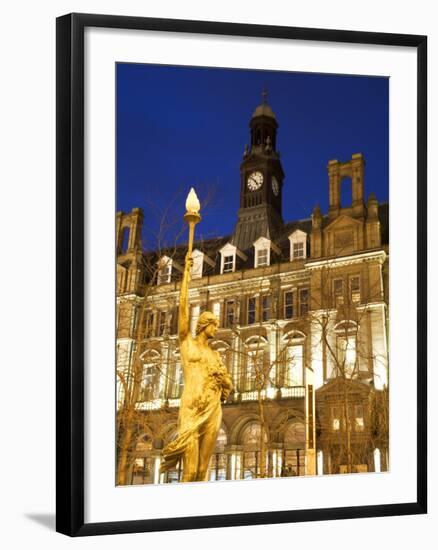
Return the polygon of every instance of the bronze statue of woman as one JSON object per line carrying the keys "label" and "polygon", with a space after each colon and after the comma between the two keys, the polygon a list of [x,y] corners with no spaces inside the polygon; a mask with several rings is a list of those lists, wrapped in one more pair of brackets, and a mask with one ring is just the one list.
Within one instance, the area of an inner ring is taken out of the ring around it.
{"label": "bronze statue of woman", "polygon": [[[182,459],[183,469],[182,482],[207,481],[209,462],[215,445],[222,418],[221,401],[226,401],[232,388],[231,378],[221,360],[219,353],[209,347],[208,340],[214,336],[218,327],[218,321],[213,313],[206,311],[201,314],[197,322],[195,338],[190,331],[189,302],[189,290],[190,274],[193,261],[191,257],[194,223],[190,225],[191,218],[186,214],[189,224],[189,249],[186,257],[180,293],[178,327],[181,359],[183,368],[184,387],[181,399],[178,422],[178,436],[163,449],[164,460],[161,466],[161,472],[175,468],[178,462]],[[197,211],[195,220],[199,221],[200,217]]]}

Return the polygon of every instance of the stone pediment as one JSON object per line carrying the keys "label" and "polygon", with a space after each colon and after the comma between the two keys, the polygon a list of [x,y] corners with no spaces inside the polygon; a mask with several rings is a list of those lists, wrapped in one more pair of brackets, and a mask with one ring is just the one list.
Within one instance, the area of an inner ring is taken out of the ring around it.
{"label": "stone pediment", "polygon": [[371,391],[371,386],[362,382],[355,380],[347,379],[345,380],[340,377],[337,377],[327,382],[317,390],[318,394],[327,396],[334,395],[339,395],[344,389],[344,383],[348,384],[348,391],[351,392],[353,391],[358,393],[367,394]]}
{"label": "stone pediment", "polygon": [[345,214],[342,214],[333,221],[327,226],[324,228],[324,232],[328,232],[334,230],[346,228],[355,227],[354,228],[362,226],[362,222],[352,217]]}

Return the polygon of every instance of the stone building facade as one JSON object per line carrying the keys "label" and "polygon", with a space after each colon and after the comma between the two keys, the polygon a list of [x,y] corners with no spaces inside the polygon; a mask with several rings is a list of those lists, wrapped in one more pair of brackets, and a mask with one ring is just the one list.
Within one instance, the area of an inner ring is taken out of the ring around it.
{"label": "stone building facade", "polygon": [[[309,218],[285,223],[282,216],[282,194],[284,175],[277,146],[277,120],[265,97],[250,120],[250,144],[245,150],[240,169],[241,182],[240,206],[234,231],[230,236],[195,243],[190,298],[192,331],[202,310],[214,311],[221,325],[211,346],[219,351],[232,377],[234,389],[223,409],[223,422],[210,466],[210,480],[373,471],[388,469],[388,204],[379,204],[373,194],[364,200],[364,157],[359,153],[344,161],[328,161],[329,211],[324,215],[317,205]],[[127,214],[118,211],[116,219],[117,251],[117,323],[118,417],[123,414],[127,396],[135,401],[136,436],[130,450],[129,483],[161,483],[179,481],[180,470],[159,475],[161,451],[166,441],[175,436],[178,407],[183,385],[177,334],[177,309],[185,246],[148,253],[141,246],[143,213],[138,207]],[[352,186],[352,204],[341,207],[340,185],[346,177]]]}

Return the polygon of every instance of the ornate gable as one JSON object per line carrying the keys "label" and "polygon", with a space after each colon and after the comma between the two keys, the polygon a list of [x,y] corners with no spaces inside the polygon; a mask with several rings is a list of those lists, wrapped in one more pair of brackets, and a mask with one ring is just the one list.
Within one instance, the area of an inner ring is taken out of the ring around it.
{"label": "ornate gable", "polygon": [[344,214],[342,214],[331,223],[323,230],[324,236],[324,255],[331,256],[341,256],[348,255],[360,250],[364,250],[364,226],[363,222]]}

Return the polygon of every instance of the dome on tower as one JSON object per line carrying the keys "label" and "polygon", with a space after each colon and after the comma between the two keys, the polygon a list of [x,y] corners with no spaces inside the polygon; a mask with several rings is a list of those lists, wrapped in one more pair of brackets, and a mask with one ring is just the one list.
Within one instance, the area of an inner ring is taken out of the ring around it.
{"label": "dome on tower", "polygon": [[252,116],[252,118],[254,118],[260,116],[265,116],[270,117],[276,120],[276,118],[274,112],[273,112],[271,107],[266,103],[262,103],[256,108]]}
{"label": "dome on tower", "polygon": [[276,121],[276,117],[272,109],[268,103],[267,102],[267,90],[265,89],[262,93],[262,103],[259,105],[257,107],[253,113],[252,118],[254,118],[260,116],[264,116],[272,118]]}

